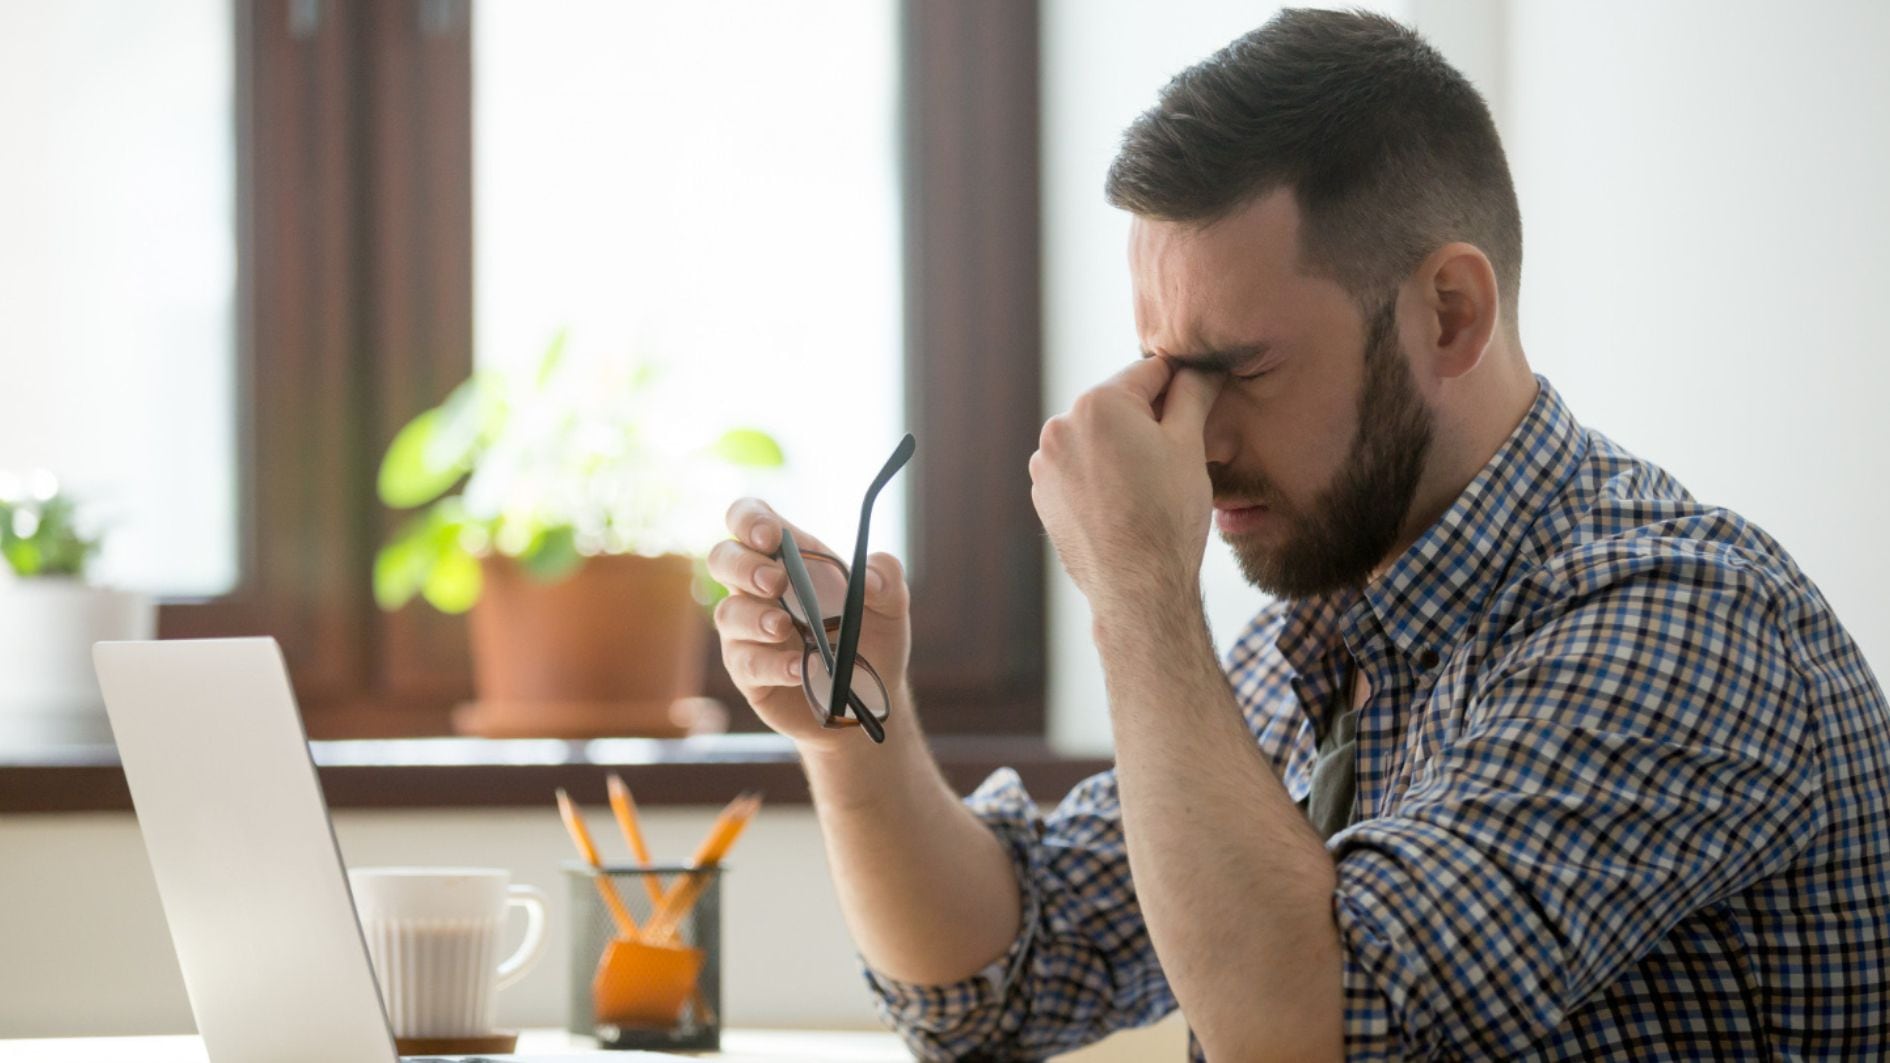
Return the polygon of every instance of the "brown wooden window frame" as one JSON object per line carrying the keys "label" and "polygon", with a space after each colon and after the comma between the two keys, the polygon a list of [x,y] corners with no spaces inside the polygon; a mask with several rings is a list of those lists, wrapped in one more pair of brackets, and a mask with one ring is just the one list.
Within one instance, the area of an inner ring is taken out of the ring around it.
{"label": "brown wooden window frame", "polygon": [[[447,734],[449,709],[472,693],[464,622],[416,604],[390,615],[376,609],[368,580],[373,553],[394,519],[373,497],[374,467],[395,429],[470,372],[473,346],[472,0],[236,0],[238,118],[240,583],[229,596],[162,603],[159,633],[170,638],[271,634],[281,642],[312,737]],[[909,471],[914,644],[912,679],[928,730],[936,734],[1045,735],[1045,552],[1025,469],[1041,423],[1037,3],[1014,0],[902,0],[907,415],[922,452]],[[709,638],[709,693],[728,702],[736,729],[755,729]]]}

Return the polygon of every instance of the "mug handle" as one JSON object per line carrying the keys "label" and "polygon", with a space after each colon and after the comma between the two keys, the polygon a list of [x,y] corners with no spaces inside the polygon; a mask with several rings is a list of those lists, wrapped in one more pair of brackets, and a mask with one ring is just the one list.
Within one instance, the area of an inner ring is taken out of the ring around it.
{"label": "mug handle", "polygon": [[536,887],[524,884],[513,884],[507,890],[507,905],[525,908],[528,918],[525,936],[519,947],[497,968],[495,989],[501,989],[517,981],[532,968],[542,951],[546,918],[546,895]]}

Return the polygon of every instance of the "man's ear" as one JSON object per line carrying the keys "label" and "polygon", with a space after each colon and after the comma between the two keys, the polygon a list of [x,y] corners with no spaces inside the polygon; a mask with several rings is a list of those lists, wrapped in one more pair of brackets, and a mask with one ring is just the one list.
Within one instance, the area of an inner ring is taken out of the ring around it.
{"label": "man's ear", "polygon": [[1500,325],[1503,308],[1492,265],[1482,251],[1470,243],[1455,242],[1438,249],[1422,263],[1412,277],[1421,308],[1417,331],[1421,341],[1420,354],[1436,378],[1447,379],[1466,375],[1481,362]]}

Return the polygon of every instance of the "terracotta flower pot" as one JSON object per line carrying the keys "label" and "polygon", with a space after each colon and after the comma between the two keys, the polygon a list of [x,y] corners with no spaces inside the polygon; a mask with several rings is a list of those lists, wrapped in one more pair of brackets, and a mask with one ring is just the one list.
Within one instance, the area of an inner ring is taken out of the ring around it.
{"label": "terracotta flower pot", "polygon": [[494,556],[483,559],[484,591],[469,616],[477,700],[460,707],[453,718],[458,731],[490,737],[677,736],[714,727],[715,703],[701,697],[706,619],[690,593],[695,562],[685,555],[603,556],[589,558],[573,575],[554,583],[540,583],[509,558]]}

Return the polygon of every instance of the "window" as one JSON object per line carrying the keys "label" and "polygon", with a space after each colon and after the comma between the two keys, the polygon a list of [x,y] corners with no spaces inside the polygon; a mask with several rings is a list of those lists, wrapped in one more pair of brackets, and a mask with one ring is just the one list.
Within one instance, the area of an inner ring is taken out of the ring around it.
{"label": "window", "polygon": [[[634,5],[475,5],[459,0],[403,4],[234,2],[238,270],[236,310],[238,569],[233,590],[205,601],[169,600],[159,621],[166,638],[267,633],[282,641],[311,734],[323,737],[440,733],[471,687],[464,622],[414,605],[389,616],[372,604],[370,558],[395,520],[373,497],[374,469],[392,433],[485,361],[536,352],[560,325],[596,348],[636,342],[679,352],[685,372],[714,372],[726,346],[762,347],[788,359],[871,360],[879,374],[849,377],[872,423],[843,435],[823,427],[832,401],[809,380],[791,420],[757,399],[780,399],[779,376],[751,379],[716,416],[773,429],[845,502],[808,501],[809,524],[850,536],[858,494],[882,455],[860,458],[864,474],[841,468],[834,439],[919,437],[919,456],[875,516],[881,548],[902,549],[915,590],[913,681],[933,733],[1043,734],[1043,549],[1023,470],[1039,429],[1036,5],[996,0],[960,4]],[[621,181],[559,174],[590,165],[633,166],[650,139],[705,138],[685,154],[713,156],[735,171],[682,183],[669,171]],[[733,216],[767,226],[768,253],[731,267],[726,245],[686,239],[702,205],[746,191]],[[674,121],[677,84],[710,34],[738,74],[697,103],[707,131]],[[542,129],[491,97],[558,92],[554,80],[624,97],[621,111],[538,108]],[[613,241],[663,245],[687,267],[657,270],[631,260],[610,272]],[[790,270],[833,277],[828,303],[815,306],[768,284]],[[767,167],[802,149],[834,157],[830,179]],[[577,246],[541,243],[573,217],[600,220]],[[709,693],[739,706],[712,644]],[[838,208],[866,219],[837,241],[822,217]],[[773,255],[776,244],[825,236],[809,257]],[[798,57],[771,54],[789,31],[809,33]],[[739,107],[758,82],[806,78]],[[830,112],[781,135],[791,117],[822,106]],[[651,212],[649,198],[700,196]],[[780,373],[769,361],[724,372]],[[588,53],[643,67],[615,71]],[[733,299],[701,300],[716,281]],[[660,87],[670,108],[647,106]]]}
{"label": "window", "polygon": [[[768,429],[782,444],[790,463],[768,492],[776,507],[838,549],[849,550],[861,493],[904,429],[898,113],[898,9],[890,0],[830,0],[819,3],[568,1],[479,7],[474,23],[475,357],[479,365],[530,365],[555,332],[568,327],[571,356],[642,359],[663,365],[671,419],[658,433],[749,425]],[[895,480],[881,499],[874,546],[904,555],[904,478]],[[697,517],[718,537],[721,507]]]}
{"label": "window", "polygon": [[0,175],[0,335],[6,351],[0,398],[0,476],[47,470],[109,532],[91,575],[109,584],[181,597],[212,597],[234,589],[239,565],[235,381],[236,239],[232,34],[228,0],[183,0],[158,6],[91,2],[0,6],[0,142],[8,146]]}

